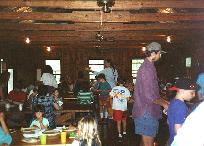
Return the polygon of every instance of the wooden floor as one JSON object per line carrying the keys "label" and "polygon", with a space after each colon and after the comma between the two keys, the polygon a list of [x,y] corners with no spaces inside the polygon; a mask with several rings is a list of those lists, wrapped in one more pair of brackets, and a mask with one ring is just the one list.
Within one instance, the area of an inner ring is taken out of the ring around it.
{"label": "wooden floor", "polygon": [[[139,146],[140,140],[140,136],[134,134],[134,124],[132,119],[130,118],[128,119],[127,130],[127,134],[126,138],[124,138],[122,142],[119,142],[117,137],[118,135],[116,127],[116,123],[112,120],[109,120],[107,124],[99,124],[99,132],[103,146]],[[168,127],[165,119],[164,119],[160,121],[160,126],[158,134],[155,141],[158,143],[158,146],[165,146],[165,144],[168,138]]]}

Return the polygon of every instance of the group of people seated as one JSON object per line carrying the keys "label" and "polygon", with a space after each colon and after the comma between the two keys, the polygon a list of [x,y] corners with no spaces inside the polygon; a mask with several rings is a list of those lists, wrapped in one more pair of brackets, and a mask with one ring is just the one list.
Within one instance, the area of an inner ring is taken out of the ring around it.
{"label": "group of people seated", "polygon": [[[91,146],[101,146],[101,143],[98,132],[97,124],[94,118],[90,116],[85,116],[87,117],[84,117],[78,122],[77,135],[74,140],[72,144],[74,146],[86,146],[84,145]],[[35,105],[35,111],[34,113],[35,117],[30,126],[30,127],[34,127],[39,129],[43,129],[46,130],[49,126],[49,121],[43,116],[44,114],[43,108],[41,105],[37,105],[36,107]],[[3,112],[0,112],[0,124],[1,122],[0,131],[0,145],[3,146],[7,146],[11,144],[12,142],[12,137],[7,126],[5,121],[5,117]]]}
{"label": "group of people seated", "polygon": [[[64,81],[61,81],[61,84],[57,85],[56,86],[56,82],[51,81],[47,78],[53,79],[51,71],[43,74],[40,82],[29,91],[29,93],[24,92],[22,87],[20,83],[16,83],[15,89],[8,94],[8,101],[16,104],[28,102],[33,113],[33,116],[31,117],[29,126],[41,129],[52,129],[56,127],[55,120],[56,116],[54,111],[60,109],[60,103],[62,102],[62,98],[58,95],[65,87]],[[73,88],[74,94],[76,91],[76,95],[80,90],[87,91],[91,91],[98,95],[100,111],[100,115],[101,119],[109,117],[117,121],[118,129],[119,134],[121,135],[121,121],[123,124],[123,134],[126,135],[126,120],[127,116],[125,111],[127,110],[127,102],[130,96],[131,96],[129,90],[123,86],[124,82],[120,81],[120,86],[117,86],[112,89],[110,85],[106,80],[105,75],[101,73],[97,75],[96,80],[93,84],[84,80],[83,73],[79,73],[79,78],[76,82]],[[89,116],[85,116],[79,121],[78,126],[78,135],[72,144],[76,145],[80,145],[85,143],[89,146],[100,146],[101,144],[100,139],[98,134],[97,125],[95,118]],[[2,137],[2,142],[0,139],[0,144],[11,144],[11,137],[9,134],[8,128],[5,126],[3,111],[0,116],[1,123],[3,132],[5,137],[10,140],[5,141]]]}

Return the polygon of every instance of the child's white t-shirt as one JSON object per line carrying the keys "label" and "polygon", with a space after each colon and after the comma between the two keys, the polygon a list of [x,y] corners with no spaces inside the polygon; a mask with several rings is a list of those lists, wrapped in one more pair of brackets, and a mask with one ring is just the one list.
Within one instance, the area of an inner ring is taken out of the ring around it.
{"label": "child's white t-shirt", "polygon": [[132,96],[130,95],[130,91],[128,89],[123,86],[117,86],[115,87],[111,90],[110,95],[111,96],[113,97],[112,109],[117,110],[126,111],[127,109],[127,105],[128,97]]}
{"label": "child's white t-shirt", "polygon": [[[36,119],[33,121],[32,122],[30,126],[31,127],[36,126],[40,128],[41,126],[40,127],[40,122]],[[49,126],[49,122],[48,119],[44,118],[43,117],[42,124],[45,126]]]}

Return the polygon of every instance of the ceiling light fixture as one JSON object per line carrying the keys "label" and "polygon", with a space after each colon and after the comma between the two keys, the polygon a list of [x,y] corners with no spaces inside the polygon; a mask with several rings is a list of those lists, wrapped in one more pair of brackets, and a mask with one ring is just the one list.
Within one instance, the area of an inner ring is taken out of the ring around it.
{"label": "ceiling light fixture", "polygon": [[146,47],[142,47],[142,51],[145,52],[146,51]]}
{"label": "ceiling light fixture", "polygon": [[171,36],[167,36],[166,41],[169,43],[171,43]]}
{"label": "ceiling light fixture", "polygon": [[98,42],[102,42],[104,40],[104,36],[102,35],[100,31],[99,32],[98,31],[96,35],[96,39]]}
{"label": "ceiling light fixture", "polygon": [[105,13],[110,13],[112,9],[110,8],[115,4],[115,0],[98,0],[97,3],[99,7],[102,7],[102,11]]}
{"label": "ceiling light fixture", "polygon": [[29,37],[28,36],[25,40],[26,45],[27,44],[30,44],[31,41]]}
{"label": "ceiling light fixture", "polygon": [[49,45],[46,50],[49,52],[51,51],[51,47]]}
{"label": "ceiling light fixture", "polygon": [[159,9],[158,12],[161,13],[167,13],[165,14],[171,13],[175,13],[175,10],[172,8],[161,8],[163,9]]}

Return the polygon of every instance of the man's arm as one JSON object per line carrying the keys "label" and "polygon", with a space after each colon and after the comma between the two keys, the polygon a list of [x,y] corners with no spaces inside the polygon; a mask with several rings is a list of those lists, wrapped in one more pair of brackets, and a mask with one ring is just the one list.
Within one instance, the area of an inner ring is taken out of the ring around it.
{"label": "man's arm", "polygon": [[154,103],[159,105],[163,107],[165,107],[163,108],[167,110],[169,105],[169,101],[164,100],[166,99],[160,98],[158,98],[154,100]]}

